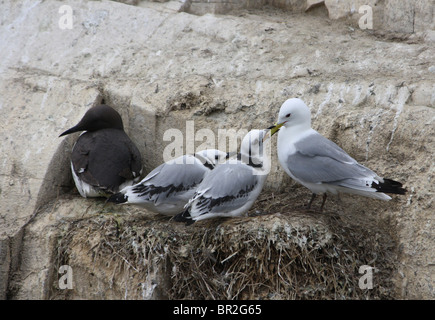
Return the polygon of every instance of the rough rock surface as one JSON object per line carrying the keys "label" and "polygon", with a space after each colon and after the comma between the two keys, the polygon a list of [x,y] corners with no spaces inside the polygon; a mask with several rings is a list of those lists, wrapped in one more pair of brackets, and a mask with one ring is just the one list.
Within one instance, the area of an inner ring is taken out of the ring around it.
{"label": "rough rock surface", "polygon": [[[300,97],[311,107],[313,127],[348,151],[350,155],[380,174],[404,182],[409,194],[386,203],[343,195],[338,203],[332,199],[326,210],[342,217],[355,216],[380,229],[379,239],[392,239],[391,256],[395,256],[388,292],[367,296],[374,298],[435,298],[434,198],[435,74],[435,21],[433,1],[416,1],[408,8],[393,6],[391,1],[373,1],[373,30],[359,30],[358,23],[360,1],[353,1],[355,8],[340,1],[294,1],[246,1],[247,6],[232,7],[230,1],[222,11],[208,8],[199,1],[140,2],[138,7],[116,2],[4,1],[0,6],[0,107],[1,111],[0,216],[0,297],[13,299],[78,298],[164,298],[165,280],[141,279],[144,295],[128,295],[121,289],[106,296],[101,295],[113,282],[126,283],[128,279],[113,279],[114,269],[108,269],[112,277],[100,273],[99,290],[95,295],[88,294],[91,263],[106,263],[108,255],[87,256],[75,244],[80,235],[66,236],[82,218],[110,220],[101,209],[101,202],[77,198],[69,171],[68,158],[75,136],[62,139],[57,135],[77,122],[88,108],[102,100],[118,109],[123,117],[126,129],[143,154],[145,174],[161,163],[163,151],[169,142],[163,139],[166,129],[175,128],[186,134],[186,120],[194,120],[195,130],[210,128],[218,138],[218,129],[237,129],[264,128],[274,122],[281,102],[290,97]],[[263,194],[286,194],[286,204],[279,213],[289,215],[309,198],[309,192],[292,182],[279,167],[276,155]],[[56,288],[58,276],[56,261],[71,250],[77,253],[69,258],[74,266],[75,291],[59,293]],[[64,28],[63,17],[62,5],[69,5],[72,10],[72,29]],[[275,217],[272,225],[264,215],[252,221],[263,221],[269,231],[281,218],[283,226],[291,217]],[[386,259],[357,262],[383,266]],[[58,245],[64,235],[73,247]],[[132,209],[110,207],[111,212],[124,212]],[[137,220],[133,220],[123,216],[123,227]],[[165,222],[175,233],[181,227]],[[303,218],[303,222],[311,226],[313,218]],[[205,233],[211,225],[204,224],[200,230]],[[229,220],[223,227],[231,228]]]}

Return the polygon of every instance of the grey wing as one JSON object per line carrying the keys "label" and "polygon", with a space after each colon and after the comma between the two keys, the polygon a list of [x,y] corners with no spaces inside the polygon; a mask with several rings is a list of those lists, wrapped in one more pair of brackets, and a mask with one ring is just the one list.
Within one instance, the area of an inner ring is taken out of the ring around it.
{"label": "grey wing", "polygon": [[186,192],[194,188],[204,179],[204,174],[209,170],[197,161],[196,159],[194,162],[188,163],[185,162],[181,163],[171,162],[163,164],[153,170],[139,183],[132,187],[131,191],[138,197],[149,197],[149,200],[157,203],[160,201],[164,201],[170,197],[173,197]]}
{"label": "grey wing", "polygon": [[288,156],[287,165],[291,173],[297,178],[305,182],[314,183],[328,182],[330,183],[347,179],[358,179],[377,176],[374,172],[360,164],[336,144],[317,133],[318,134],[302,140],[295,144],[296,152]]}
{"label": "grey wing", "polygon": [[306,137],[295,143],[296,150],[305,155],[313,157],[318,156],[323,156],[329,158],[335,159],[337,161],[347,163],[357,163],[357,161],[348,155],[345,151],[332,141],[326,138],[317,132],[313,130],[313,134]]}
{"label": "grey wing", "polygon": [[206,175],[203,181],[199,186],[192,200],[190,213],[192,217],[198,216],[207,213],[220,212],[230,212],[241,207],[249,201],[250,194],[254,190],[258,183],[258,176],[253,174],[252,168],[242,163],[232,164],[225,163],[217,167]]}

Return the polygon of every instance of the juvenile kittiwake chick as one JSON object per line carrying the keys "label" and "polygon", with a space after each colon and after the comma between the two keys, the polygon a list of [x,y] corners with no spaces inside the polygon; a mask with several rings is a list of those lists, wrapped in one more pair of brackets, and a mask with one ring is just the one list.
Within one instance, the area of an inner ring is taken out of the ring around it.
{"label": "juvenile kittiwake chick", "polygon": [[311,128],[311,117],[310,110],[302,100],[293,97],[284,102],[280,109],[277,123],[271,127],[271,136],[278,131],[277,151],[280,164],[286,173],[295,180],[311,190],[313,195],[308,205],[308,209],[317,194],[323,194],[323,200],[320,210],[322,212],[326,199],[326,191],[337,195],[339,192],[350,193],[383,200],[391,200],[391,197],[384,193],[403,194],[407,191],[400,182],[380,177],[371,170],[360,164],[337,145]]}
{"label": "juvenile kittiwake chick", "polygon": [[124,131],[122,119],[118,112],[112,108],[106,105],[98,105],[89,109],[77,125],[62,133],[59,137],[80,131],[85,131],[79,137],[73,147],[71,157],[71,170],[75,184],[82,197],[106,197],[118,191],[128,185],[131,185],[139,181],[142,168],[141,155],[139,151],[135,145]]}
{"label": "juvenile kittiwake chick", "polygon": [[126,187],[118,193],[111,196],[107,201],[118,203],[139,205],[153,212],[168,215],[174,215],[182,212],[184,207],[195,192],[196,188],[203,179],[205,174],[214,168],[220,162],[224,162],[227,157],[227,153],[213,149],[198,152],[192,155],[184,155],[172,160],[165,162],[153,170],[141,181],[135,185]]}
{"label": "juvenile kittiwake chick", "polygon": [[237,159],[231,159],[220,165],[205,175],[204,179],[198,187],[195,193],[186,206],[185,211],[174,217],[175,221],[185,222],[190,225],[196,221],[206,219],[218,217],[234,217],[243,215],[250,209],[261,191],[270,169],[270,162],[269,145],[270,139],[266,135],[268,130],[251,130],[243,139],[241,144],[240,155]]}

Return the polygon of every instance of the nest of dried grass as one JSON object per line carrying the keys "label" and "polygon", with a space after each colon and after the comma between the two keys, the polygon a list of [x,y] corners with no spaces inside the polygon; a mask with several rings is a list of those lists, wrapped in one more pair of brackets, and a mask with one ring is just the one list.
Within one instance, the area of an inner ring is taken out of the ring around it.
{"label": "nest of dried grass", "polygon": [[[262,195],[248,217],[232,219],[218,219],[201,222],[187,227],[163,217],[151,215],[119,215],[111,213],[112,207],[96,216],[71,223],[59,243],[58,250],[58,264],[89,264],[85,272],[100,273],[99,288],[118,289],[118,298],[201,299],[394,299],[394,289],[392,278],[395,268],[396,246],[389,233],[365,217],[349,217],[331,213],[321,214],[313,212],[285,210],[286,196],[269,194]],[[377,270],[373,275],[373,289],[360,289],[358,268],[363,265],[369,265]]]}

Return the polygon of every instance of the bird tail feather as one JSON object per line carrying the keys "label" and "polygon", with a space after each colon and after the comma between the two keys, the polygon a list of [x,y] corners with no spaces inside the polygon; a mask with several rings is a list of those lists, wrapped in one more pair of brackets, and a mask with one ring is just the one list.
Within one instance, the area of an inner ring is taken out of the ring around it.
{"label": "bird tail feather", "polygon": [[377,192],[389,193],[394,194],[405,194],[407,191],[400,182],[390,179],[383,178],[383,182],[375,183],[374,181],[372,184],[372,188],[375,188]]}
{"label": "bird tail feather", "polygon": [[111,202],[120,204],[128,201],[128,196],[123,193],[119,192],[118,193],[112,194],[107,200],[107,202]]}
{"label": "bird tail feather", "polygon": [[178,214],[173,217],[173,220],[177,222],[184,222],[187,224],[185,225],[190,225],[194,223],[196,221],[192,219],[192,218],[189,211],[189,208]]}

